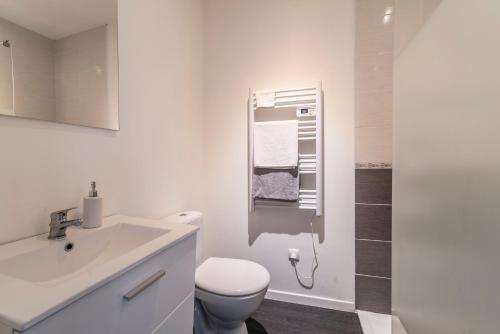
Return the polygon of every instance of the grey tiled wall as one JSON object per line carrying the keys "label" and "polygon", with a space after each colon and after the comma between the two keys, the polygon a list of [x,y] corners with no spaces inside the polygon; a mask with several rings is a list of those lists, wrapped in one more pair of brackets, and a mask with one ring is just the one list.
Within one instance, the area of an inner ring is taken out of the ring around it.
{"label": "grey tiled wall", "polygon": [[392,169],[356,169],[355,189],[356,209],[356,308],[367,311],[390,314],[391,310],[391,239],[392,177]]}

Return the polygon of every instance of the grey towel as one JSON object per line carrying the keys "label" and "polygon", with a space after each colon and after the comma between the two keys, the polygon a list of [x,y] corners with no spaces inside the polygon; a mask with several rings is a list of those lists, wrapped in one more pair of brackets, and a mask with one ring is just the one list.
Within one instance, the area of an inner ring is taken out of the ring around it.
{"label": "grey towel", "polygon": [[282,170],[258,168],[254,168],[254,172],[252,182],[253,198],[280,200],[291,201],[297,201],[299,197],[299,181],[297,168],[286,170]]}

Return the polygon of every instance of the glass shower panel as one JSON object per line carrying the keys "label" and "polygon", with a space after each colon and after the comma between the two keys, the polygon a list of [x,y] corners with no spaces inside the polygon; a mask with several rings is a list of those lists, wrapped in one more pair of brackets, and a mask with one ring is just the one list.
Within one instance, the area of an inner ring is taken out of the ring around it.
{"label": "glass shower panel", "polygon": [[500,33],[500,0],[396,0],[394,70],[394,135],[393,216],[392,309],[409,334],[476,334],[499,333],[500,323],[500,262],[500,207],[498,200],[500,189]]}

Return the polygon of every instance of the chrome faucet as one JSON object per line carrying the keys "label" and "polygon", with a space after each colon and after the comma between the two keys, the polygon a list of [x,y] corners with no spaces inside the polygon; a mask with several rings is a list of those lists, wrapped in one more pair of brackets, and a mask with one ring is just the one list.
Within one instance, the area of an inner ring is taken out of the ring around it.
{"label": "chrome faucet", "polygon": [[49,225],[50,229],[48,237],[49,240],[64,239],[66,236],[66,229],[71,226],[78,226],[82,224],[82,219],[67,220],[67,213],[71,210],[76,209],[76,207],[71,208],[52,212],[50,216],[51,220]]}

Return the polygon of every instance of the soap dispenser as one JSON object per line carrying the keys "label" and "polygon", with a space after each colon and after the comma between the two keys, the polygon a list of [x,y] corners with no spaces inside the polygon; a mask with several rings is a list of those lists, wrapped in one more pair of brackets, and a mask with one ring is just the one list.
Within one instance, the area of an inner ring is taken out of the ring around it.
{"label": "soap dispenser", "polygon": [[92,180],[91,185],[91,189],[88,197],[84,197],[83,202],[83,222],[82,226],[85,228],[94,228],[102,226],[103,210],[103,198],[98,196],[98,192],[96,188],[96,182]]}

